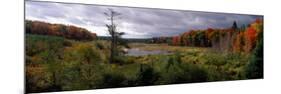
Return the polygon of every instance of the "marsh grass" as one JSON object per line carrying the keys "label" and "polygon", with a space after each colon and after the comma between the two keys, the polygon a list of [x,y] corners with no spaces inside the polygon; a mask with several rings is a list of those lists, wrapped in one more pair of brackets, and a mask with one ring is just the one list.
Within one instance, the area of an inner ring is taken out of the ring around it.
{"label": "marsh grass", "polygon": [[249,61],[249,56],[244,54],[212,52],[209,48],[173,46],[162,44],[129,44],[133,48],[139,48],[143,50],[163,50],[173,52],[173,54],[168,54],[166,55],[162,54],[138,56],[120,56],[116,58],[117,64],[109,64],[109,42],[104,40],[99,40],[84,42],[71,40],[67,40],[57,37],[34,35],[27,35],[26,56],[27,57],[26,64],[26,83],[28,92],[41,92],[67,90],[77,90],[120,87],[137,86],[156,85],[199,82],[233,80],[242,79],[246,79],[244,70]]}

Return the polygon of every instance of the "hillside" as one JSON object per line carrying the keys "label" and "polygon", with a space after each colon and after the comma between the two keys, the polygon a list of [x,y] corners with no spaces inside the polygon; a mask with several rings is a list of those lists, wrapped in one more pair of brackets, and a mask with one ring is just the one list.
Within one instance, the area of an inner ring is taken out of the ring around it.
{"label": "hillside", "polygon": [[38,21],[34,21],[26,20],[26,33],[29,34],[45,35],[54,36],[60,36],[68,39],[81,40],[93,40],[97,37],[96,34],[91,32],[86,29],[79,27],[71,25],[57,24],[53,24],[45,22]]}

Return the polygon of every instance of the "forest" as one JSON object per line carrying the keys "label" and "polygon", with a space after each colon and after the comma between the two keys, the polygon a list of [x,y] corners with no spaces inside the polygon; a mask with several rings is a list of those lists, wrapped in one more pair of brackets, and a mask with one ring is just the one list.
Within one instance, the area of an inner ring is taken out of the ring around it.
{"label": "forest", "polygon": [[119,32],[115,32],[115,24],[110,24],[106,25],[111,36],[99,36],[86,29],[72,25],[56,24],[46,22],[26,20],[25,25],[25,73],[26,79],[25,83],[27,92],[49,92],[67,90],[79,90],[94,89],[124,87],[173,84],[203,82],[238,80],[263,78],[263,19],[257,19],[251,23],[245,26],[240,26],[234,21],[231,28],[210,28],[206,29],[190,30],[174,36],[168,36],[138,39],[127,39],[120,37],[125,33]]}

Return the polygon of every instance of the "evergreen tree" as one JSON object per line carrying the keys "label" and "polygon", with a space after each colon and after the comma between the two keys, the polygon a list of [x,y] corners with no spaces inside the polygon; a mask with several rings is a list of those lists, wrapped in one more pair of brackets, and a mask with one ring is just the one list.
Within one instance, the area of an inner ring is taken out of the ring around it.
{"label": "evergreen tree", "polygon": [[234,21],[232,27],[233,30],[237,30],[238,28],[236,21]]}

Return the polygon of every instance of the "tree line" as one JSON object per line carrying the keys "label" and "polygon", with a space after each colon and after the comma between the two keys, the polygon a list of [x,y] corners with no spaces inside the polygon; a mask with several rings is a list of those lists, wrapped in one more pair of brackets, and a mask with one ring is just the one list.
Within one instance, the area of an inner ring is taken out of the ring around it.
{"label": "tree line", "polygon": [[217,29],[209,28],[205,30],[192,30],[184,33],[177,36],[172,37],[172,43],[170,44],[177,46],[185,46],[204,47],[211,47],[216,50],[221,51],[225,51],[244,52],[251,52],[255,47],[258,41],[257,40],[262,37],[263,29],[263,23],[262,19],[256,19],[255,21],[250,24],[246,27],[242,27],[238,28],[236,22],[234,22],[232,27],[225,29]]}
{"label": "tree line", "polygon": [[26,26],[26,33],[29,34],[46,35],[53,36],[57,36],[64,37],[64,38],[77,40],[84,41],[90,41],[96,39],[96,33],[92,33],[86,29],[78,27],[71,25],[55,24],[45,23],[47,22],[36,21],[26,20],[25,24]]}

